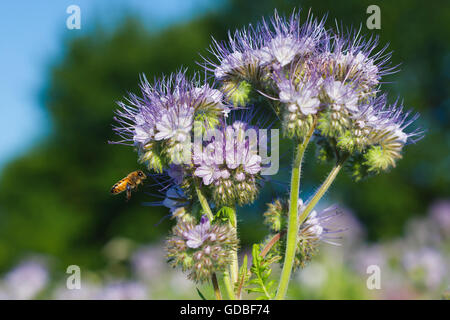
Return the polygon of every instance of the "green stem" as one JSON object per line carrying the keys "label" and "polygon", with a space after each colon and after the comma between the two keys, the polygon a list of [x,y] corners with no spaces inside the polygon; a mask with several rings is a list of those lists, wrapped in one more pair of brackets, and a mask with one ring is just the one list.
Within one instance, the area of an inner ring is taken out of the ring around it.
{"label": "green stem", "polygon": [[[195,187],[198,198],[200,203],[203,210],[207,215],[210,222],[212,223],[212,222],[214,218],[212,211],[209,205],[207,200],[200,189],[198,180],[195,180]],[[216,300],[222,300],[222,298],[220,290],[218,283],[216,274],[214,273],[212,276],[212,281],[216,298]],[[223,282],[225,282],[226,289],[228,290],[229,284],[229,280]]]}
{"label": "green stem", "polygon": [[329,188],[342,168],[344,163],[348,157],[346,156],[337,161],[335,165],[332,169],[327,177],[320,187],[316,192],[312,199],[308,202],[299,219],[299,227],[303,223],[309,214],[316,205],[320,200]]}
{"label": "green stem", "polygon": [[222,300],[222,296],[220,290],[217,278],[216,273],[213,273],[212,276],[211,280],[212,280],[214,290],[215,294],[216,300]]}
{"label": "green stem", "polygon": [[205,212],[207,215],[211,223],[214,219],[213,214],[207,200],[200,189],[198,181],[195,182],[195,187],[198,198],[202,208]]}
{"label": "green stem", "polygon": [[230,276],[228,271],[226,269],[223,274],[223,280],[225,287],[229,300],[235,300],[235,296],[234,291],[231,285],[231,281]]}
{"label": "green stem", "polygon": [[[237,247],[232,253],[232,259],[230,267],[231,275],[231,280],[233,291],[234,293],[234,288],[237,282],[238,282],[239,272],[238,258]],[[235,230],[235,231],[237,235],[237,224],[236,215],[236,211],[233,207],[232,217],[228,217],[230,218],[229,222],[231,227]]]}
{"label": "green stem", "polygon": [[275,299],[280,300],[284,299],[286,294],[293,266],[297,244],[298,222],[298,205],[300,181],[301,167],[304,153],[311,137],[314,131],[314,126],[313,126],[308,135],[302,143],[298,144],[295,157],[292,168],[291,179],[288,228],[287,234],[285,258]]}

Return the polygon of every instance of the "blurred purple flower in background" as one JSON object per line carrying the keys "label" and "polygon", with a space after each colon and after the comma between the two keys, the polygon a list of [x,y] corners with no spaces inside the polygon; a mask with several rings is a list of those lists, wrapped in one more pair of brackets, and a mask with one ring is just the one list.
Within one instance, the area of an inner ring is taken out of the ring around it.
{"label": "blurred purple flower in background", "polygon": [[431,289],[438,287],[447,274],[450,267],[440,252],[433,248],[420,248],[415,250],[411,250],[404,253],[402,261],[405,268],[413,279],[421,282]]}
{"label": "blurred purple flower in background", "polygon": [[148,282],[155,282],[160,276],[166,268],[166,265],[164,261],[165,253],[162,245],[149,245],[142,247],[135,251],[131,258],[131,262],[132,268],[136,275],[140,278]]}
{"label": "blurred purple flower in background", "polygon": [[439,200],[433,203],[429,211],[432,219],[434,221],[441,227],[445,234],[450,235],[450,201],[449,199],[445,199],[443,200]]}
{"label": "blurred purple flower in background", "polygon": [[12,299],[25,300],[35,298],[46,286],[49,280],[48,271],[46,265],[38,260],[29,260],[22,263],[6,274],[1,287],[3,292],[3,296],[8,299]]}
{"label": "blurred purple flower in background", "polygon": [[149,299],[148,288],[140,283],[131,281],[129,282],[114,282],[109,284],[105,286],[95,298],[101,300],[138,300]]}

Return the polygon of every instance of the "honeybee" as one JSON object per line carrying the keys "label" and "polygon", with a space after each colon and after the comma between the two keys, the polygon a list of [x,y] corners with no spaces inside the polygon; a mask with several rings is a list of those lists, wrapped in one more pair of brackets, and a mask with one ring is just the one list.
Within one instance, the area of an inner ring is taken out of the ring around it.
{"label": "honeybee", "polygon": [[124,178],[117,182],[111,189],[111,193],[114,194],[118,194],[123,192],[126,191],[126,197],[127,201],[129,201],[131,197],[131,191],[135,189],[147,178],[143,171],[139,170],[130,173]]}

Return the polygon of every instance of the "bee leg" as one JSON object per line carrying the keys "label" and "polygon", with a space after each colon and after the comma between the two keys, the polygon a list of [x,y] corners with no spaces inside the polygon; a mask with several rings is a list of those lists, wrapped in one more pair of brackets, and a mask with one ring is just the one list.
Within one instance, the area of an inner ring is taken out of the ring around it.
{"label": "bee leg", "polygon": [[132,189],[130,185],[128,184],[127,183],[126,190],[126,195],[127,203],[131,198],[131,191]]}

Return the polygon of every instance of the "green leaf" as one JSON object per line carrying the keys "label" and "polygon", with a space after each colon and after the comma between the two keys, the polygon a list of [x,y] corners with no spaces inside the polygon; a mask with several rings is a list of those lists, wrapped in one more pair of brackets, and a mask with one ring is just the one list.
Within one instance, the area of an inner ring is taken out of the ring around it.
{"label": "green leaf", "polygon": [[215,215],[214,220],[219,219],[225,222],[228,221],[230,221],[231,225],[234,226],[236,225],[234,210],[234,209],[230,207],[225,206],[221,208],[220,208]]}
{"label": "green leaf", "polygon": [[202,300],[207,300],[198,288],[196,287],[197,292]]}
{"label": "green leaf", "polygon": [[268,280],[272,272],[270,266],[275,260],[274,258],[267,260],[260,256],[260,244],[255,244],[252,249],[253,263],[251,268],[251,272],[254,278],[249,281],[249,285],[253,285],[254,286],[246,289],[249,293],[262,293],[263,295],[258,297],[257,300],[266,299],[271,299],[276,295],[272,288],[275,282],[274,280]]}
{"label": "green leaf", "polygon": [[242,266],[240,268],[238,278],[238,282],[236,283],[235,292],[238,297],[240,297],[241,296],[242,288],[245,287],[249,279],[248,260],[247,254],[246,256],[245,254]]}

